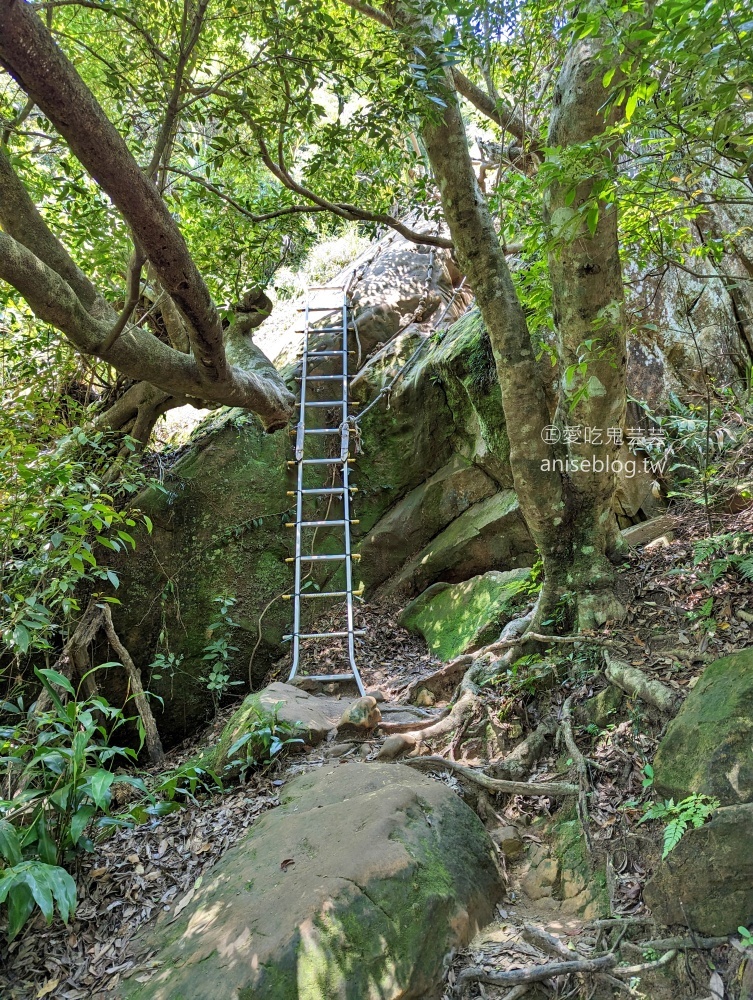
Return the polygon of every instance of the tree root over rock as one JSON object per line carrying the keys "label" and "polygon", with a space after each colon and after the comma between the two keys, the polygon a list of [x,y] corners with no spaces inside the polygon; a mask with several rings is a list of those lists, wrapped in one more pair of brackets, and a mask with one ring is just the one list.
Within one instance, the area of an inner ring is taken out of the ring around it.
{"label": "tree root over rock", "polygon": [[482,772],[439,756],[430,756],[409,757],[404,763],[415,767],[444,768],[484,788],[498,793],[526,795],[542,795],[554,797],[564,797],[578,795],[579,789],[577,785],[564,782],[533,782],[511,781],[492,778]]}

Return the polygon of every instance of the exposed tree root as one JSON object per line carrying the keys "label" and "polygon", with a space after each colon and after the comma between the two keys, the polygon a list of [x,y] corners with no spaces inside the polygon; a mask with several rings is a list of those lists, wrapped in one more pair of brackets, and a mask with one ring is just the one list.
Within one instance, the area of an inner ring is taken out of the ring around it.
{"label": "exposed tree root", "polygon": [[554,797],[566,797],[578,794],[578,785],[562,782],[532,782],[510,781],[492,778],[484,773],[442,757],[430,755],[426,756],[410,757],[404,763],[417,767],[444,768],[484,788],[498,793],[528,795],[544,795]]}
{"label": "exposed tree root", "polygon": [[411,730],[402,734],[390,736],[385,742],[378,755],[378,759],[392,759],[409,750],[415,750],[424,740],[449,733],[461,724],[466,713],[471,711],[477,700],[476,689],[466,685],[458,699],[445,717],[425,728],[411,727]]}
{"label": "exposed tree root", "polygon": [[572,730],[572,718],[571,714],[572,694],[563,702],[560,724],[560,729],[566,746],[577,772],[579,781],[579,789],[577,806],[578,814],[587,848],[590,854],[593,849],[589,828],[589,821],[587,795],[590,788],[587,765],[585,759],[576,745]]}
{"label": "exposed tree root", "polygon": [[386,733],[391,734],[395,734],[425,731],[431,728],[438,722],[445,718],[450,713],[451,709],[448,705],[437,715],[422,721],[418,721],[406,723],[388,723],[383,721],[379,723],[379,728]]}
{"label": "exposed tree root", "polygon": [[520,780],[529,773],[543,754],[550,739],[556,731],[556,721],[551,717],[542,721],[532,733],[512,750],[504,759],[489,765],[494,778],[510,780]]}
{"label": "exposed tree root", "polygon": [[680,699],[677,694],[664,684],[657,680],[649,678],[646,674],[624,661],[611,659],[605,651],[606,668],[605,673],[608,680],[631,696],[637,697],[665,713],[671,715],[675,715],[680,703]]}
{"label": "exposed tree root", "polygon": [[493,973],[483,968],[471,966],[463,970],[458,977],[455,988],[458,994],[467,983],[475,982],[498,986],[535,983],[565,975],[576,973],[598,972],[614,968],[619,960],[616,955],[608,954],[595,958],[553,963],[524,969]]}

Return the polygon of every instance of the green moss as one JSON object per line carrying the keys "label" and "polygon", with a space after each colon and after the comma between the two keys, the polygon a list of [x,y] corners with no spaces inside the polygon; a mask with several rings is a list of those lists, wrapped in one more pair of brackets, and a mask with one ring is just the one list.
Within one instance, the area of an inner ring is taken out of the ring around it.
{"label": "green moss", "polygon": [[661,797],[673,797],[678,801],[694,793],[707,794],[719,798],[723,805],[753,801],[753,650],[745,649],[716,661],[708,666],[668,728],[654,759],[655,786]]}
{"label": "green moss", "polygon": [[490,572],[456,585],[439,583],[430,587],[404,610],[399,621],[407,628],[424,636],[432,652],[443,660],[449,660],[470,649],[477,648],[495,639],[521,603],[525,600],[521,591],[530,578],[530,569],[520,569],[502,573]]}

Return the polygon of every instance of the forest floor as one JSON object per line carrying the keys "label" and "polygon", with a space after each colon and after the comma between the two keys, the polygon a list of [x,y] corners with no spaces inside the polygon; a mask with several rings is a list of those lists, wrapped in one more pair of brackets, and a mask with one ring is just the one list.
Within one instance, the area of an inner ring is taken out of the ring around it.
{"label": "forest floor", "polygon": [[[693,686],[708,662],[751,643],[753,584],[730,570],[711,583],[704,575],[706,564],[695,565],[697,543],[707,530],[704,519],[687,511],[674,525],[674,539],[631,553],[620,572],[620,589],[629,613],[623,622],[577,644],[557,646],[555,658],[547,658],[482,689],[476,712],[458,731],[421,745],[418,749],[476,769],[490,766],[510,753],[546,716],[559,713],[566,697],[574,698],[576,744],[588,761],[589,798],[588,823],[593,865],[605,869],[610,917],[627,918],[639,939],[656,936],[641,895],[659,855],[659,824],[638,825],[650,793],[644,786],[644,767],[650,763],[667,718],[641,702],[628,700],[614,722],[600,727],[578,725],[577,707],[607,685],[601,667],[604,648],[683,695]],[[133,964],[127,945],[139,926],[166,908],[177,916],[216,861],[267,810],[277,806],[279,790],[293,775],[333,760],[326,743],[303,754],[293,754],[223,792],[198,790],[182,809],[134,828],[117,830],[78,862],[79,906],[67,928],[57,920],[48,928],[38,916],[0,957],[0,996],[13,1000],[48,997],[73,1000],[109,995]],[[550,962],[565,950],[575,959],[603,949],[611,930],[597,919],[575,915],[549,892],[531,892],[531,866],[551,857],[550,834],[561,804],[544,797],[492,796],[439,766],[426,773],[456,789],[490,826],[516,825],[526,849],[516,861],[500,856],[509,889],[495,920],[463,953],[456,955],[448,974],[445,1000],[461,995],[454,984],[468,966],[498,972]],[[474,981],[464,988],[465,1000],[564,997],[612,996],[611,988],[653,1000],[715,999],[714,984],[733,982],[742,956],[727,944],[712,951],[684,951],[682,966],[647,974],[631,984],[584,984],[576,975],[543,985],[516,992]],[[368,628],[358,653],[366,689],[379,689],[389,703],[405,700],[406,690],[441,666],[420,638],[399,627],[395,605],[362,605],[359,624]],[[201,747],[213,745],[234,706],[230,706],[196,739],[173,750],[161,770],[178,767]],[[571,763],[564,748],[552,744],[531,770],[528,780],[562,779]],[[337,751],[340,759],[375,759],[383,740],[378,730]],[[716,531],[749,532],[753,527],[753,510],[728,516]],[[337,651],[323,649],[315,667],[330,673]],[[282,661],[272,680],[286,678],[287,665]],[[633,945],[636,963],[645,962],[640,945]],[[444,706],[441,697],[430,711]]]}

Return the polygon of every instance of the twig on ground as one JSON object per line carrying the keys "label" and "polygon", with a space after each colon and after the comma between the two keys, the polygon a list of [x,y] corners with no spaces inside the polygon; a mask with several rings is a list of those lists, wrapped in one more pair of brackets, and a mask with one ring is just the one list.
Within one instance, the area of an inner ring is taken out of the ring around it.
{"label": "twig on ground", "polygon": [[417,767],[441,767],[456,773],[482,787],[492,791],[507,794],[534,795],[543,795],[555,797],[564,797],[577,795],[579,790],[577,785],[563,782],[530,782],[510,781],[491,778],[484,773],[438,756],[432,755],[405,759],[404,763]]}
{"label": "twig on ground", "polygon": [[593,959],[588,959],[535,966],[524,969],[493,973],[479,967],[472,966],[465,969],[459,974],[456,984],[456,991],[468,982],[476,982],[492,985],[509,985],[540,982],[553,978],[574,973],[597,972],[615,967],[618,960],[616,955],[609,954]]}
{"label": "twig on ground", "polygon": [[730,937],[712,937],[706,938],[692,937],[672,937],[670,938],[661,938],[637,943],[642,950],[662,951],[666,949],[675,951],[696,949],[701,950],[709,950],[728,943]]}
{"label": "twig on ground", "polygon": [[638,976],[643,974],[663,967],[669,964],[679,953],[675,950],[669,950],[657,960],[632,966],[622,967],[617,967],[612,970],[615,976],[629,977]]}

